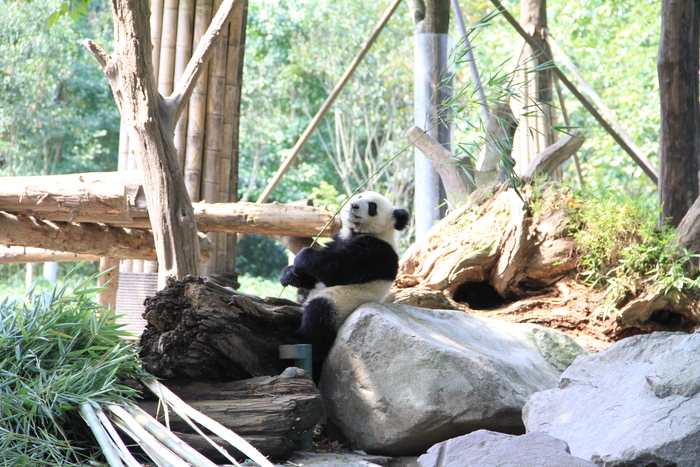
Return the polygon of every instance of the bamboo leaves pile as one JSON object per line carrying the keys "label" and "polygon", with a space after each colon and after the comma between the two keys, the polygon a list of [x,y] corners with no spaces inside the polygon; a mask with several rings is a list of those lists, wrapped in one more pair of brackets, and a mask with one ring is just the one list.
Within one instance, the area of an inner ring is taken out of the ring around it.
{"label": "bamboo leaves pile", "polygon": [[[99,289],[88,288],[93,276],[80,283],[70,292],[66,286],[41,293],[29,292],[23,302],[4,301],[0,305],[0,454],[4,466],[55,466],[104,465],[105,459],[111,467],[136,467],[143,465],[131,453],[117,432],[116,427],[136,442],[154,465],[165,467],[216,467],[213,463],[183,442],[133,402],[137,396],[136,391],[122,383],[126,380],[139,379],[160,398],[164,405],[188,421],[192,420],[224,440],[263,467],[272,467],[271,463],[248,443],[224,427],[188,406],[143,370],[134,346],[122,340],[128,335],[115,320],[91,299]],[[222,447],[216,446],[234,464],[238,463]],[[196,431],[206,437],[200,428],[193,425]]]}
{"label": "bamboo leaves pile", "polygon": [[90,448],[74,440],[85,440],[85,424],[77,417],[77,409],[85,402],[120,404],[136,396],[136,392],[120,383],[126,378],[139,376],[143,374],[134,348],[122,340],[125,334],[110,316],[99,312],[100,307],[90,300],[95,291],[84,281],[70,293],[64,287],[41,293],[30,291],[24,302],[11,302],[6,300],[0,304],[0,448],[6,465],[80,465],[93,456]]}

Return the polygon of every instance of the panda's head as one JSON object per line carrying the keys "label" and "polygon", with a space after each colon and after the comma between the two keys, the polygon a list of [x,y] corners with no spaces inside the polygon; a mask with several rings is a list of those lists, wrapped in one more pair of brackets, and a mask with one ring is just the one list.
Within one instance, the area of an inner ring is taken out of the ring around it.
{"label": "panda's head", "polygon": [[375,236],[387,241],[395,246],[395,231],[402,230],[408,225],[409,215],[406,210],[395,208],[388,199],[376,192],[368,191],[353,196],[343,207],[341,214],[344,230],[341,234],[346,237],[359,234]]}

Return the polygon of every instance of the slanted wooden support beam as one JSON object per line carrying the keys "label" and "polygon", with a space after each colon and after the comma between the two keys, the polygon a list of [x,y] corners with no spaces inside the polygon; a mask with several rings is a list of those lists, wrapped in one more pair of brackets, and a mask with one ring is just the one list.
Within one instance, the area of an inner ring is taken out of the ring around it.
{"label": "slanted wooden support beam", "polygon": [[452,208],[466,201],[469,194],[466,185],[459,176],[460,166],[458,159],[454,158],[451,152],[443,147],[440,143],[422,129],[414,125],[405,135],[409,142],[421,151],[433,167],[438,173],[443,182],[447,196],[448,205]]}

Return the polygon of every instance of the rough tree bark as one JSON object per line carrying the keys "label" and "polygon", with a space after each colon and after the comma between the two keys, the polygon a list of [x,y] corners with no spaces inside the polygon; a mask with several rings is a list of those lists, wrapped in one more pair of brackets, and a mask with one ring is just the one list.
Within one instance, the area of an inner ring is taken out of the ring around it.
{"label": "rough tree bark", "polygon": [[162,378],[186,377],[201,381],[234,381],[262,375],[277,375],[289,364],[279,359],[279,345],[299,327],[301,316],[301,306],[288,300],[271,298],[264,299],[221,287],[207,279],[191,276],[181,281],[170,280],[167,287],[146,300],[144,316],[148,323],[141,337],[141,356],[149,373]]}
{"label": "rough tree bark", "polygon": [[665,0],[662,3],[662,25],[657,64],[659,80],[661,109],[659,194],[662,207],[662,220],[669,219],[670,225],[677,226],[698,196],[698,175],[700,151],[700,117],[698,99],[700,47],[700,0],[683,1]]}
{"label": "rough tree bark", "polygon": [[221,35],[221,30],[230,20],[235,0],[225,0],[172,95],[166,99],[158,94],[154,78],[150,34],[150,13],[148,0],[112,0],[115,29],[115,51],[111,56],[90,40],[86,41],[86,46],[99,62],[110,84],[123,120],[129,129],[130,140],[138,156],[143,173],[146,196],[151,207],[149,215],[153,228],[157,254],[161,270],[160,281],[163,286],[165,276],[184,277],[189,274],[196,275],[200,272],[200,255],[193,209],[179,168],[174,143],[174,126],[184,108],[197,80]]}

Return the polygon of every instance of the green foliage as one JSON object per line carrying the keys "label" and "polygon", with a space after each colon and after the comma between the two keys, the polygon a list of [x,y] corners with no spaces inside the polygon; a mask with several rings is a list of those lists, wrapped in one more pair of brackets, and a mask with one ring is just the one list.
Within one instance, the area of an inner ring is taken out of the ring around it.
{"label": "green foliage", "polygon": [[261,297],[279,297],[291,300],[296,301],[296,289],[292,287],[283,287],[279,282],[278,277],[270,278],[266,278],[249,275],[244,275],[237,277],[240,285],[239,291],[243,292]]}
{"label": "green foliage", "polygon": [[690,265],[693,256],[675,243],[675,230],[669,226],[657,227],[660,211],[656,205],[641,200],[611,193],[588,192],[568,197],[573,219],[578,225],[574,235],[582,255],[580,272],[588,284],[606,289],[606,303],[603,313],[612,313],[630,293],[637,297],[642,291],[660,287],[668,295],[692,297],[700,291],[700,279]]}
{"label": "green foliage", "polygon": [[65,286],[41,293],[30,292],[22,302],[4,301],[0,306],[0,449],[5,465],[62,466],[83,465],[92,453],[75,444],[74,440],[83,438],[85,425],[76,418],[77,410],[81,403],[91,401],[97,403],[119,403],[135,397],[135,391],[121,384],[124,379],[143,375],[134,347],[124,342],[125,334],[112,316],[101,312],[101,307],[93,302],[91,297],[97,290],[88,287],[89,281],[84,281],[69,291]]}
{"label": "green foliage", "polygon": [[45,2],[8,0],[0,3],[0,175],[26,175],[116,170],[119,132],[119,115],[108,85],[100,69],[82,44],[84,38],[89,37],[108,48],[112,40],[112,23],[107,1],[95,1],[85,15],[75,20],[65,16],[57,17],[51,16],[52,27],[48,28],[46,22],[52,11],[77,6],[83,0],[62,3],[57,0]]}

